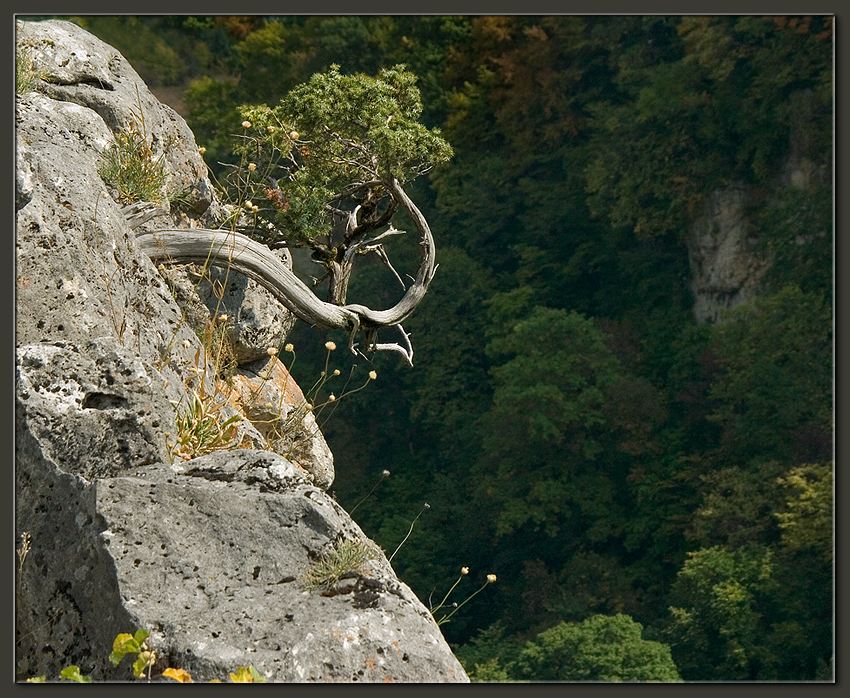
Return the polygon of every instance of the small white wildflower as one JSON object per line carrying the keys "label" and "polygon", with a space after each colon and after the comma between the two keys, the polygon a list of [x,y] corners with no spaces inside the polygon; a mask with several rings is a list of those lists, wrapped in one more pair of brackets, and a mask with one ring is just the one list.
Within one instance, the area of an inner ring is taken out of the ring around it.
{"label": "small white wildflower", "polygon": [[341,373],[339,369],[334,369],[333,374],[335,376],[339,376]]}
{"label": "small white wildflower", "polygon": [[198,149],[198,153],[203,156],[206,152],[206,148],[204,146],[200,146]]}
{"label": "small white wildflower", "polygon": [[328,351],[333,351],[336,349],[336,345],[333,341],[329,341],[325,343],[325,346]]}
{"label": "small white wildflower", "polygon": [[373,370],[371,371],[370,371],[368,375],[370,380],[376,380],[377,378],[377,372]]}
{"label": "small white wildflower", "polygon": [[244,208],[250,210],[252,209],[254,204],[251,200],[246,200],[243,204]]}
{"label": "small white wildflower", "polygon": [[186,339],[187,340],[183,340],[182,344],[184,348],[189,348],[191,347],[191,343],[190,340]]}
{"label": "small white wildflower", "polygon": [[254,214],[255,214],[259,212],[259,206],[255,205],[251,209]]}
{"label": "small white wildflower", "polygon": [[275,347],[268,347],[266,351],[267,354],[271,357],[276,356],[278,353],[278,349]]}
{"label": "small white wildflower", "polygon": [[273,126],[270,125],[266,127],[267,132],[270,133],[270,134],[275,132],[276,130],[277,129]]}
{"label": "small white wildflower", "polygon": [[300,134],[296,131],[294,130],[289,132],[289,138],[292,140],[297,140],[300,138]]}
{"label": "small white wildflower", "polygon": [[306,403],[305,406],[306,411],[312,411],[313,407],[312,404],[308,403]]}
{"label": "small white wildflower", "polygon": [[244,129],[249,129],[251,126],[252,125],[250,121],[246,120],[241,124]]}
{"label": "small white wildflower", "polygon": [[220,316],[219,314],[218,320],[223,323],[224,322],[226,322],[229,318],[230,317],[226,314],[221,314]]}
{"label": "small white wildflower", "polygon": [[331,402],[337,401],[336,400],[336,398],[334,394],[330,394],[328,397],[328,401]]}
{"label": "small white wildflower", "polygon": [[487,582],[490,583],[494,583],[498,580],[496,575],[491,573],[486,576]]}
{"label": "small white wildflower", "polygon": [[462,576],[465,576],[469,574],[469,567],[465,566],[462,566],[460,572]]}
{"label": "small white wildflower", "polygon": [[253,172],[256,171],[257,167],[258,166],[254,163],[252,162],[248,164],[247,168],[249,172]]}
{"label": "small white wildflower", "polygon": [[288,343],[284,346],[284,350],[289,353],[293,353],[294,351],[294,346],[292,343]]}
{"label": "small white wildflower", "polygon": [[383,478],[388,478],[391,474],[391,472],[389,470],[385,469],[381,473]]}

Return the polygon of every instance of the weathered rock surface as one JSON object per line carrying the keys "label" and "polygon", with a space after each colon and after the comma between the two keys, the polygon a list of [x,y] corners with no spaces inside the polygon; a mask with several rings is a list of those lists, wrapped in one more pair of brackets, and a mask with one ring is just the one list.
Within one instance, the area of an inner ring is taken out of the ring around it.
{"label": "weathered rock surface", "polygon": [[334,477],[333,455],[322,435],[316,418],[300,388],[279,358],[266,358],[241,367],[231,381],[234,401],[251,420],[273,450],[308,472],[317,486],[326,489],[332,484]]}
{"label": "weathered rock surface", "polygon": [[194,137],[184,120],[169,107],[159,102],[120,53],[81,28],[69,22],[50,20],[41,22],[18,22],[18,43],[28,47],[45,79],[40,89],[50,98],[83,106],[100,116],[106,127],[113,132],[121,130],[131,122],[143,120],[155,155],[163,154],[168,165],[169,177],[168,190],[172,201],[179,200],[183,208],[196,215],[204,213],[213,201],[212,187],[204,164],[198,153]]}
{"label": "weathered rock surface", "polygon": [[103,337],[80,347],[66,342],[44,343],[25,345],[17,350],[18,379],[19,427],[25,429],[41,444],[45,454],[69,472],[90,480],[113,473],[117,465],[136,466],[168,459],[164,432],[172,425],[161,421],[171,409],[160,387],[156,386],[140,360],[113,338]]}
{"label": "weathered rock surface", "polygon": [[344,539],[370,542],[334,500],[312,484],[287,460],[268,452],[246,450],[214,453],[176,466],[153,464],[89,482],[64,473],[37,451],[24,434],[20,495],[60,512],[50,520],[38,506],[19,512],[19,524],[32,531],[33,549],[25,563],[19,591],[20,619],[28,618],[33,631],[19,646],[19,672],[55,672],[72,660],[97,678],[126,678],[128,667],[112,668],[106,658],[114,632],[148,628],[159,659],[156,672],[170,665],[185,668],[197,681],[224,677],[236,667],[252,665],[271,681],[465,681],[465,673],[449,651],[433,619],[407,587],[397,579],[382,552],[373,547],[375,557],[334,585],[309,589],[304,579],[310,565]]}
{"label": "weathered rock surface", "polygon": [[[693,313],[696,320],[702,323],[719,321],[725,311],[752,300],[760,291],[760,285],[772,262],[759,241],[749,211],[754,201],[765,196],[764,192],[756,193],[750,186],[740,183],[711,192],[701,212],[692,223],[686,237],[691,271],[691,287],[694,297]],[[775,190],[767,193],[768,198],[780,196],[784,187],[805,190],[829,181],[830,163],[814,161],[812,154],[817,150],[809,140],[811,136],[808,119],[813,118],[814,100],[810,90],[800,90],[788,96],[797,120],[792,126],[785,162],[775,178]],[[800,245],[807,241],[801,238]]]}
{"label": "weathered rock surface", "polygon": [[694,296],[693,314],[697,322],[715,322],[725,309],[734,307],[753,298],[756,294],[761,279],[768,267],[768,262],[757,250],[746,209],[748,193],[745,187],[732,187],[713,192],[706,203],[704,212],[691,226],[687,240],[691,272],[691,286]]}
{"label": "weathered rock surface", "polygon": [[[182,119],[157,102],[119,53],[68,22],[18,22],[18,36],[33,52],[37,68],[49,77],[37,91],[17,96],[16,258],[17,264],[16,533],[30,532],[32,543],[16,588],[16,677],[57,673],[72,663],[99,679],[129,679],[129,666],[114,669],[107,660],[115,634],[146,627],[160,659],[157,667],[182,666],[199,679],[221,677],[241,665],[252,665],[274,681],[466,681],[466,677],[425,608],[397,578],[381,553],[329,590],[307,589],[302,579],[311,562],[343,540],[366,540],[347,514],[322,490],[333,481],[332,458],[314,421],[300,424],[316,438],[300,451],[289,448],[289,459],[264,450],[231,450],[234,445],[268,449],[271,431],[231,393],[238,389],[216,381],[202,359],[202,343],[162,273],[134,245],[134,233],[98,172],[99,161],[119,130],[142,108],[154,148],[168,154],[168,196],[181,200],[183,217],[158,222],[163,225],[193,225],[193,216],[215,216],[218,206],[193,138]],[[228,400],[222,414],[244,416],[230,448],[185,461],[172,455],[177,420],[201,385]],[[265,380],[269,401],[288,394],[286,418],[291,418],[303,398],[274,365],[273,381]],[[251,390],[269,359],[241,368],[234,380]],[[268,308],[251,312],[266,325],[276,310]],[[198,322],[210,310],[198,299]],[[253,340],[258,347],[268,340],[258,332]]]}
{"label": "weathered rock surface", "polygon": [[206,321],[212,316],[227,315],[227,340],[229,350],[237,364],[242,365],[267,357],[268,347],[280,348],[293,327],[296,319],[292,313],[256,282],[237,272],[212,267],[204,271],[197,265],[181,265],[166,271],[168,281],[186,314],[186,318],[196,332],[203,332]]}

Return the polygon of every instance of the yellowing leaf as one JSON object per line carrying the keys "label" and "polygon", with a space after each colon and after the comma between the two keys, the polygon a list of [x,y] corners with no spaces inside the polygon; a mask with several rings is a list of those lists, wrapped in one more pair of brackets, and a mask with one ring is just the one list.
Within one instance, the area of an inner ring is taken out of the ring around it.
{"label": "yellowing leaf", "polygon": [[81,674],[79,666],[75,665],[71,665],[66,667],[60,671],[60,677],[66,680],[78,683],[91,683],[92,681],[91,676],[85,676]]}
{"label": "yellowing leaf", "polygon": [[[128,653],[137,653],[141,651],[141,646],[138,640],[128,633],[120,633],[114,639],[112,652],[110,653],[109,658],[113,665],[117,666]],[[138,635],[145,631],[140,631],[136,633]]]}
{"label": "yellowing leaf", "polygon": [[133,664],[133,674],[138,678],[144,677],[145,673],[149,666],[153,665],[155,658],[154,653],[149,651],[141,651]]}
{"label": "yellowing leaf", "polygon": [[238,683],[265,683],[266,679],[252,666],[237,668],[235,672],[229,674],[231,682]]}
{"label": "yellowing leaf", "polygon": [[128,633],[119,633],[115,638],[113,644],[113,652],[125,652],[131,651],[129,648],[130,644],[135,642],[135,641],[132,635]]}
{"label": "yellowing leaf", "polygon": [[193,682],[190,673],[184,669],[167,667],[162,673],[162,676],[169,678],[180,683],[189,683]]}
{"label": "yellowing leaf", "polygon": [[229,674],[230,682],[239,683],[253,683],[253,677],[248,667],[238,667],[235,672]]}

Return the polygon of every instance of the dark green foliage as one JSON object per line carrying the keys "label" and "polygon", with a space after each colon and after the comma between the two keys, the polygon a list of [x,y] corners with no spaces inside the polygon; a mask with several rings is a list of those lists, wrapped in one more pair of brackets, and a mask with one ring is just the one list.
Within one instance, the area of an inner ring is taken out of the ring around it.
{"label": "dark green foliage", "polygon": [[[294,88],[274,108],[263,105],[241,107],[241,116],[249,125],[237,152],[255,163],[277,181],[280,188],[280,200],[264,208],[264,216],[274,221],[291,241],[313,241],[320,235],[326,235],[334,224],[330,207],[347,212],[355,204],[377,210],[387,205],[386,184],[392,177],[404,184],[450,158],[452,151],[436,130],[429,130],[419,122],[422,106],[415,76],[400,65],[381,70],[375,78],[362,74],[344,76],[336,65]],[[249,197],[255,200],[270,184],[262,181]]]}
{"label": "dark green foliage", "polygon": [[[605,411],[608,401],[613,398],[620,371],[617,361],[605,344],[604,335],[590,321],[575,313],[538,307],[525,319],[507,327],[488,344],[488,352],[500,364],[493,369],[494,403],[485,416],[483,428],[490,436],[484,446],[480,467],[483,482],[493,493],[496,533],[503,535],[527,524],[550,535],[557,534],[563,514],[571,515],[564,505],[574,499],[572,492],[590,487],[597,501],[583,496],[574,504],[580,509],[599,506],[612,496],[609,479],[599,476],[607,433]],[[493,327],[503,320],[499,313],[492,312]],[[588,533],[604,538],[606,533],[602,529]]]}
{"label": "dark green foliage", "polygon": [[804,291],[827,297],[831,295],[833,242],[832,225],[832,187],[822,184],[814,184],[809,187],[786,187],[770,198],[756,213],[759,236],[762,244],[773,260],[766,279],[770,286],[777,290],[787,285],[797,285]]}
{"label": "dark green foliage", "polygon": [[725,459],[744,464],[753,459],[775,459],[785,463],[818,461],[829,457],[831,450],[832,412],[831,406],[832,380],[831,362],[832,342],[832,311],[825,299],[790,286],[736,310],[715,330],[711,346],[719,370],[708,393],[716,406],[710,418],[722,428],[720,447]]}
{"label": "dark green foliage", "polygon": [[676,662],[686,679],[691,679],[708,669],[713,675],[732,680],[750,680],[767,677],[760,675],[763,665],[772,661],[762,647],[764,630],[761,626],[760,600],[769,593],[774,573],[772,553],[764,548],[752,547],[732,552],[720,547],[711,547],[691,554],[679,573],[671,595],[671,624],[668,631]]}
{"label": "dark green foliage", "polygon": [[539,634],[535,640],[525,645],[516,662],[515,675],[518,679],[549,681],[654,682],[676,682],[680,678],[667,645],[642,638],[642,626],[626,615],[619,614],[614,616],[593,616],[580,623],[562,623]]}
{"label": "dark green foliage", "polygon": [[808,22],[762,17],[687,17],[674,21],[668,18],[648,20],[629,39],[640,39],[656,49],[645,59],[646,47],[639,44],[624,47],[623,60],[632,64],[621,72],[617,93],[593,106],[595,116],[602,128],[594,135],[593,158],[586,171],[593,208],[601,215],[607,215],[614,225],[630,225],[638,235],[654,236],[681,229],[708,191],[736,180],[770,186],[783,157],[787,156],[789,133],[796,123],[793,93],[808,91],[811,100],[809,128],[824,145],[828,143],[830,103],[830,51],[823,44],[831,39],[829,18],[808,18]]}

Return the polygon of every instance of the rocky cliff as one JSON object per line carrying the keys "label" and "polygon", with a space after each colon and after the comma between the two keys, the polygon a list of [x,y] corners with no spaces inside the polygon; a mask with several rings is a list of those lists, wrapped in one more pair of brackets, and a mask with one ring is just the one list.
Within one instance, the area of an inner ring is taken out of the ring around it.
{"label": "rocky cliff", "polygon": [[813,160],[815,148],[810,142],[810,124],[806,121],[812,99],[810,94],[799,92],[790,97],[798,104],[799,122],[793,127],[789,138],[787,154],[783,166],[775,175],[773,191],[766,196],[751,186],[739,183],[711,192],[690,226],[686,238],[691,272],[690,285],[694,297],[693,314],[698,323],[708,323],[720,320],[723,312],[753,299],[760,291],[761,282],[773,261],[759,241],[759,234],[752,220],[753,211],[768,205],[787,188],[806,191],[829,180],[829,164]]}
{"label": "rocky cliff", "polygon": [[[166,213],[141,225],[145,229],[218,224],[224,215],[190,129],[176,113],[157,101],[119,52],[69,22],[18,22],[16,38],[34,79],[17,97],[16,272],[16,530],[30,535],[31,549],[19,566],[16,593],[16,671],[18,678],[42,674],[53,677],[71,663],[96,680],[128,680],[129,666],[113,667],[108,658],[116,634],[146,628],[156,657],[154,676],[167,666],[186,668],[196,681],[225,677],[238,666],[252,666],[270,681],[467,681],[428,610],[395,575],[385,556],[326,491],[333,480],[333,460],[301,393],[279,359],[265,348],[281,346],[293,321],[285,309],[245,277],[192,276],[198,270],[155,266],[135,246],[126,201],[101,177],[102,165],[118,136],[135,122],[166,173],[159,205]],[[311,574],[321,561],[352,545],[361,556],[337,577],[317,584]],[[200,415],[193,405],[224,426],[213,448],[202,449],[183,429]],[[221,329],[231,367],[226,381],[208,360],[204,336],[208,328]]]}

